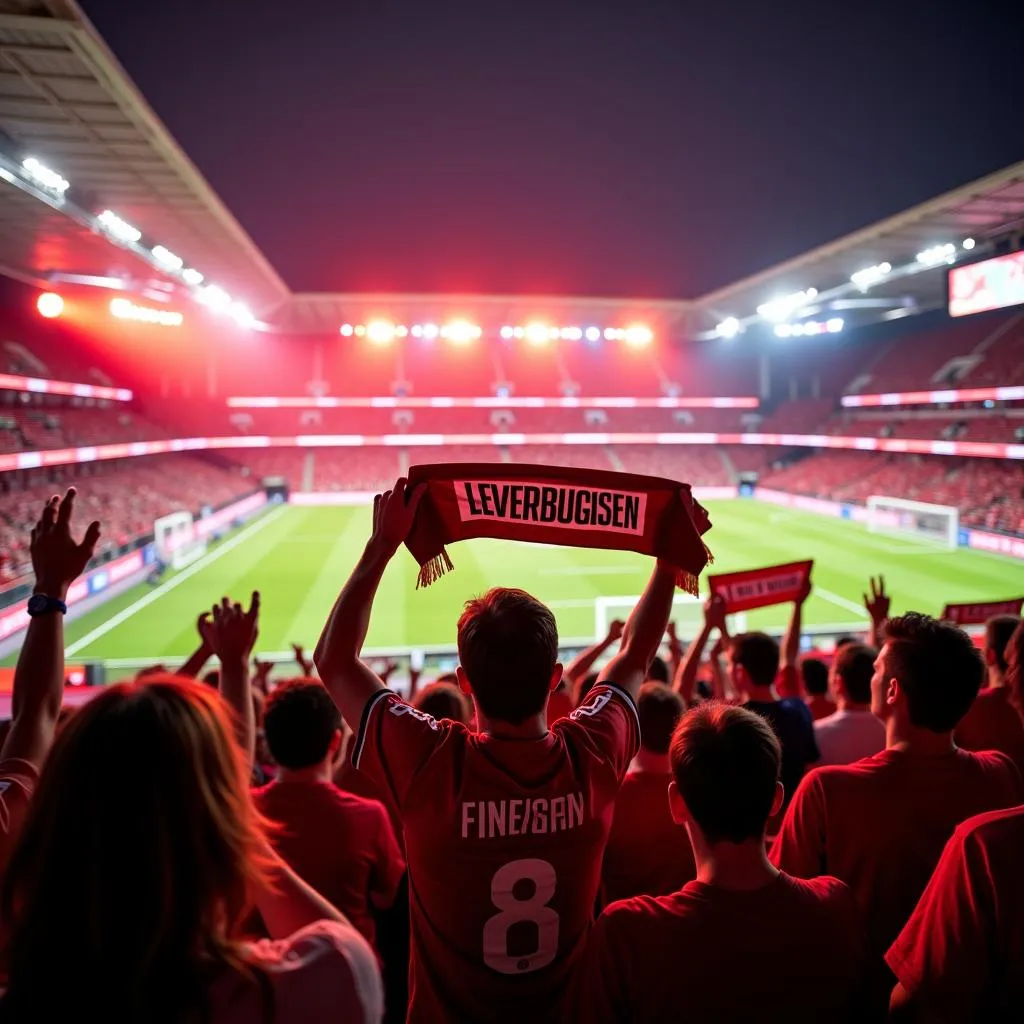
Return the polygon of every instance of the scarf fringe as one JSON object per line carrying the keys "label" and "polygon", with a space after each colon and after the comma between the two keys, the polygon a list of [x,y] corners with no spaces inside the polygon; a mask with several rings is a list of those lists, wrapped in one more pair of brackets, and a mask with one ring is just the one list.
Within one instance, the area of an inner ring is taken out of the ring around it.
{"label": "scarf fringe", "polygon": [[699,580],[697,576],[684,570],[678,570],[676,577],[676,586],[682,589],[693,597],[699,597]]}
{"label": "scarf fringe", "polygon": [[448,572],[455,569],[446,549],[442,548],[441,552],[423,564],[420,568],[417,580],[417,590],[429,586]]}

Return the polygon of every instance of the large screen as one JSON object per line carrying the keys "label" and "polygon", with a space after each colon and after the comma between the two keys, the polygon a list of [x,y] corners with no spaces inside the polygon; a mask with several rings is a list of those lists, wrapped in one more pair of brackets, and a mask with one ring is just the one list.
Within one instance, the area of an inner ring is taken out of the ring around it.
{"label": "large screen", "polygon": [[948,311],[951,316],[958,317],[1011,306],[1024,303],[1024,250],[1011,254],[997,257],[971,264],[950,268],[948,275]]}

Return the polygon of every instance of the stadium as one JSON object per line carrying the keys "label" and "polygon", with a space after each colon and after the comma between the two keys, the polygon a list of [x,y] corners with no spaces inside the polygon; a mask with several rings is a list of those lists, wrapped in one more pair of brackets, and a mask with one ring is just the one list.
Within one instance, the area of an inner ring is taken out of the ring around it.
{"label": "stadium", "polygon": [[[113,680],[151,663],[173,664],[191,652],[196,613],[221,595],[273,584],[261,631],[261,656],[288,662],[293,641],[310,646],[368,531],[370,498],[415,464],[453,461],[559,465],[644,473],[690,483],[712,512],[715,572],[818,559],[805,620],[807,646],[863,627],[866,577],[884,571],[896,605],[938,614],[946,604],[1018,597],[1024,536],[1024,319],[1012,307],[1021,301],[1024,165],[1015,165],[711,294],[684,301],[518,296],[295,293],[288,289],[85,23],[72,31],[38,20],[31,27],[57,64],[27,65],[0,100],[0,124],[8,136],[0,204],[9,228],[3,247],[2,493],[0,651],[11,654],[26,623],[25,534],[41,496],[74,482],[106,524],[102,552],[71,608],[68,656]],[[525,558],[515,545],[481,541],[456,551],[457,573],[418,593],[412,559],[392,565],[384,584],[390,612],[374,619],[367,645],[381,657],[423,657],[440,671],[453,668],[453,624],[464,599],[500,577],[551,602],[566,647],[583,645],[633,605],[646,574],[642,557],[564,548]],[[782,632],[788,609],[777,606],[751,611],[748,624]],[[676,618],[682,634],[694,630],[700,607],[680,596]],[[114,150],[81,120],[87,113],[120,141]]]}
{"label": "stadium", "polygon": [[[858,81],[880,132],[912,110],[915,130],[876,144],[902,211],[813,246],[858,200],[851,146],[834,152],[809,132],[827,117],[867,152],[875,145],[829,106],[851,54],[835,35],[827,68],[809,68],[819,53],[787,7],[760,30],[733,17],[709,62],[718,9],[702,12],[701,32],[670,5],[148,5],[132,43],[115,0],[0,0],[0,1017],[7,1023],[78,1017],[129,1024],[1024,1020],[1024,161],[931,195],[895,187],[923,180],[930,106]],[[762,246],[752,207],[722,203],[723,190],[742,190],[761,147],[765,208],[792,194],[772,180],[818,148],[797,189],[834,174],[832,206],[808,227],[811,200]],[[698,287],[708,224],[741,236],[750,218],[750,253],[808,251],[751,273],[733,237],[726,286]],[[657,299],[650,269],[673,252],[693,286]],[[805,68],[790,79],[772,38],[793,37]],[[561,210],[546,177],[558,169],[580,207]],[[895,45],[905,74],[920,55],[901,32]],[[237,78],[235,111],[210,82]],[[537,287],[465,287],[472,280],[538,282]],[[725,127],[749,118],[739,154]],[[622,281],[606,288],[553,287],[550,282]],[[230,173],[207,144],[228,139]],[[274,208],[283,237],[252,209]]]}

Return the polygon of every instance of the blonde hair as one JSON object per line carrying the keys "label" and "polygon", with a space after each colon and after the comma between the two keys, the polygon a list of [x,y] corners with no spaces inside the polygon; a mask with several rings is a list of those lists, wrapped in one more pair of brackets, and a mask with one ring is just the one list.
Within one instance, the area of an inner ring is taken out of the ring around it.
{"label": "blonde hair", "polygon": [[115,1021],[173,1022],[202,1017],[208,984],[227,969],[246,971],[239,933],[252,886],[265,882],[264,826],[249,796],[250,766],[234,738],[229,713],[218,694],[207,687],[170,676],[150,676],[143,680],[110,688],[80,709],[59,735],[43,771],[20,840],[6,872],[0,903],[6,927],[7,992],[0,1006],[4,1020],[48,1020],[68,1016]]}

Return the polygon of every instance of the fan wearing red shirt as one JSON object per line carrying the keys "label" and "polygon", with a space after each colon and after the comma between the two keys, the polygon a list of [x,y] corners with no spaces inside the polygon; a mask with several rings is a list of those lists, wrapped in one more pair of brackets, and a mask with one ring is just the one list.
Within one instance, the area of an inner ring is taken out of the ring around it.
{"label": "fan wearing red shirt", "polygon": [[983,664],[968,635],[958,628],[914,612],[888,621],[872,679],[872,712],[886,724],[886,750],[850,765],[819,767],[805,777],[791,803],[771,852],[773,864],[804,879],[827,873],[841,879],[853,889],[866,916],[873,948],[881,956],[899,934],[928,882],[946,842],[960,822],[977,813],[1011,806],[1021,801],[1021,778],[1011,761],[1001,753],[970,753],[956,748],[951,734],[978,692],[983,677]]}
{"label": "fan wearing red shirt", "polygon": [[656,682],[646,682],[641,688],[637,702],[641,740],[641,747],[616,799],[612,826],[602,865],[603,898],[606,903],[641,895],[662,895],[676,891],[697,875],[687,832],[673,821],[669,808],[668,789],[672,777],[668,751],[672,735],[684,709],[682,698],[667,686]]}
{"label": "fan wearing red shirt", "polygon": [[406,868],[386,811],[380,803],[344,792],[331,782],[331,770],[341,742],[340,713],[323,686],[318,680],[297,678],[280,684],[267,700],[265,718],[266,740],[279,770],[277,779],[253,794],[258,811],[281,827],[272,837],[275,849],[300,877],[340,910],[372,945],[376,942],[375,927],[370,905],[381,910],[390,907]]}
{"label": "fan wearing red shirt", "polygon": [[1010,809],[978,815],[961,824],[945,848],[941,860],[911,918],[885,958],[899,981],[891,1000],[892,1020],[1024,1020],[1024,874],[1021,870],[1021,852],[1024,848],[1024,805]]}
{"label": "fan wearing red shirt", "polygon": [[475,702],[478,732],[451,721],[438,721],[398,699],[359,658],[374,598],[385,568],[410,530],[419,494],[407,495],[402,481],[375,501],[373,536],[327,621],[315,655],[317,668],[346,720],[358,726],[353,763],[392,794],[404,821],[411,907],[410,1021],[562,1021],[567,992],[589,928],[616,794],[640,743],[635,698],[666,628],[673,600],[675,569],[659,562],[625,629],[619,653],[608,663],[584,704],[547,729],[546,700],[561,679],[555,618],[547,608],[522,591],[498,589],[468,603],[458,625],[459,683]]}
{"label": "fan wearing red shirt", "polygon": [[1014,616],[991,617],[986,624],[985,656],[989,686],[981,690],[955,731],[957,745],[968,750],[1000,750],[1015,761],[1019,771],[1024,772],[1024,719],[1013,700],[1013,690],[1009,684],[1009,674],[1020,664],[1021,650],[1024,645],[1024,631],[1021,627],[1022,620]]}
{"label": "fan wearing red shirt", "polygon": [[768,819],[783,803],[780,744],[769,724],[759,715],[741,708],[711,701],[685,713],[671,743],[672,782],[668,790],[672,817],[688,834],[697,868],[696,878],[671,895],[633,898],[608,906],[591,933],[583,972],[578,980],[579,1020],[590,1022],[720,1021],[763,1019],[812,1022],[858,1020],[862,1008],[859,991],[866,960],[866,941],[856,902],[845,885],[833,877],[801,881],[773,868],[766,857],[765,836]]}

